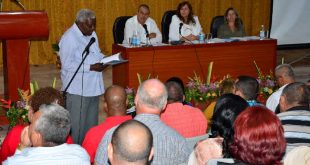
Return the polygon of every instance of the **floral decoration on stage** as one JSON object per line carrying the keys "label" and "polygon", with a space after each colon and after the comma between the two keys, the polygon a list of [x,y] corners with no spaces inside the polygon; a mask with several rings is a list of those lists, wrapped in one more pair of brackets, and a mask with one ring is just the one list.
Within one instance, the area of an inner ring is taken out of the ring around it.
{"label": "floral decoration on stage", "polygon": [[[30,105],[29,101],[32,95],[38,90],[39,90],[39,86],[37,82],[38,81],[34,81],[30,83],[30,90],[27,90],[17,89],[19,97],[19,100],[15,102],[9,99],[8,100],[4,99],[0,99],[0,107],[5,110],[5,114],[8,120],[9,124],[9,128],[11,128],[18,124],[29,124],[28,113]],[[54,78],[52,85],[53,88],[55,88],[56,84],[56,78]]]}
{"label": "floral decoration on stage", "polygon": [[20,99],[19,101],[13,102],[10,100],[0,99],[0,106],[6,110],[6,114],[5,114],[9,122],[9,128],[11,128],[18,124],[26,124],[30,121],[28,119],[29,101],[31,94],[30,96],[29,90],[23,91],[25,90],[18,89],[18,92]]}
{"label": "floral decoration on stage", "polygon": [[259,83],[259,101],[264,102],[272,93],[278,89],[278,85],[277,87],[273,72],[271,71],[270,70],[269,74],[264,74],[259,67],[256,62],[255,60],[254,62],[255,67],[258,75],[257,80]]}
{"label": "floral decoration on stage", "polygon": [[[232,82],[236,81],[229,75],[225,76],[221,79],[213,75],[212,77],[213,62],[210,62],[208,68],[207,78],[201,78],[195,71],[193,77],[188,77],[189,81],[185,86],[185,101],[191,103],[202,110],[204,110],[208,104],[217,99],[221,94],[220,92],[224,82]],[[273,92],[277,90],[275,79],[272,71],[268,74],[263,74],[261,70],[258,66],[254,60],[254,64],[258,75],[257,80],[259,83],[259,90],[258,101],[264,104],[267,99]],[[129,102],[128,109],[134,106],[135,89],[127,87],[126,91]],[[145,79],[141,78],[143,77],[138,73],[137,74],[138,80],[140,85],[144,81],[153,77],[149,73]],[[159,78],[157,76],[153,78]]]}

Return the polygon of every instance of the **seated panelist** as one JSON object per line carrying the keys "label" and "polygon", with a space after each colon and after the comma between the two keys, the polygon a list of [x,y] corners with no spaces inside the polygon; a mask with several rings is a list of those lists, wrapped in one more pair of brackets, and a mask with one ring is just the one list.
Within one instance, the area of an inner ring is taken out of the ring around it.
{"label": "seated panelist", "polygon": [[202,29],[197,16],[194,16],[193,13],[191,4],[187,1],[183,1],[185,2],[180,3],[177,8],[177,14],[173,16],[171,22],[169,30],[169,41],[176,41],[180,40],[187,41],[193,41],[198,39],[198,36]]}
{"label": "seated panelist", "polygon": [[225,22],[218,28],[217,33],[217,37],[220,38],[240,37],[246,36],[246,35],[245,31],[238,14],[236,10],[232,7],[227,9],[224,16],[225,18]]}
{"label": "seated panelist", "polygon": [[149,6],[145,4],[141,4],[138,9],[138,13],[137,14],[126,21],[124,32],[124,37],[123,44],[130,44],[130,38],[132,38],[135,33],[140,40],[141,43],[148,43],[148,38],[150,43],[150,44],[161,43],[162,41],[162,35],[156,24],[156,23],[153,19],[149,17],[150,13],[150,11]]}

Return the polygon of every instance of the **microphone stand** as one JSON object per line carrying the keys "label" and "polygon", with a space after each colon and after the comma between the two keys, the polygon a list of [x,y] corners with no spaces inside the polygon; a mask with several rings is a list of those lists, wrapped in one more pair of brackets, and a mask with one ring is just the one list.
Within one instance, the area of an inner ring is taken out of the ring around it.
{"label": "microphone stand", "polygon": [[[78,72],[85,60],[89,54],[89,50],[85,50],[87,51],[83,51],[82,55],[83,59],[82,60],[75,72],[70,80],[68,84],[63,92],[63,97],[65,105],[66,108],[66,99],[67,91],[71,84],[73,80],[76,76]],[[86,52],[86,55],[83,57],[83,56]]]}
{"label": "microphone stand", "polygon": [[186,40],[190,42],[190,43],[194,48],[197,61],[199,65],[199,68],[202,74],[203,79],[205,80],[205,77],[203,69],[201,64],[200,61],[197,51],[195,44],[190,40],[185,37],[180,33],[180,36]]}

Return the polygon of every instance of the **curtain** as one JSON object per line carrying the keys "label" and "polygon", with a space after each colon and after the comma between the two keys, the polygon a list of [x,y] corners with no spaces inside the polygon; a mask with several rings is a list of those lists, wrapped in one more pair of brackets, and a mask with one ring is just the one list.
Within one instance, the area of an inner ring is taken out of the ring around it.
{"label": "curtain", "polygon": [[[103,53],[109,55],[112,51],[113,38],[112,29],[115,18],[126,15],[135,15],[137,12],[137,7],[143,3],[148,4],[150,8],[150,15],[156,22],[159,28],[161,28],[161,19],[165,11],[169,10],[176,9],[177,5],[183,1],[177,0],[19,0],[23,3],[27,10],[44,10],[48,13],[50,30],[49,39],[46,41],[31,41],[30,54],[30,64],[51,64],[56,62],[56,56],[53,52],[51,45],[59,40],[64,32],[72,25],[75,20],[76,13],[83,8],[88,8],[92,10],[96,13],[97,23],[96,31],[99,38],[99,43]],[[193,7],[194,14],[197,15],[205,33],[209,33],[211,21],[214,16],[223,15],[226,9],[233,6],[238,12],[243,21],[247,35],[258,35],[260,25],[265,25],[266,29],[269,27],[271,0],[189,0]],[[3,0],[3,11],[17,11],[22,9],[11,0]],[[1,53],[0,64],[2,67],[2,45],[0,49]]]}

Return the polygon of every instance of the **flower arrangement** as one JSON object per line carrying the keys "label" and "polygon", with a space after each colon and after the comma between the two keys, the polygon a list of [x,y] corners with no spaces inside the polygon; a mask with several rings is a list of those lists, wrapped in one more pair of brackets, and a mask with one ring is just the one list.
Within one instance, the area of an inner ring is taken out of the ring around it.
{"label": "flower arrangement", "polygon": [[[222,89],[225,83],[229,82],[229,84],[234,83],[235,80],[229,75],[224,76],[220,81],[217,77],[211,76],[212,72],[213,62],[210,62],[208,69],[208,74],[205,82],[204,80],[194,72],[194,77],[188,77],[189,81],[185,87],[185,101],[193,103],[194,106],[204,109],[206,105],[211,102],[218,98],[222,93],[220,92],[226,89]],[[265,103],[265,101],[277,88],[272,70],[269,74],[263,74],[258,66],[254,60],[254,64],[256,68],[258,75],[257,81],[259,82],[259,96],[258,100],[262,103]],[[127,87],[126,90],[127,96],[129,103],[128,108],[134,107],[134,99],[135,95],[134,90],[135,89]],[[141,75],[137,73],[138,80],[140,85],[144,81]],[[151,78],[151,74],[148,74],[145,80]],[[206,104],[201,106],[198,104]]]}
{"label": "flower arrangement", "polygon": [[[28,119],[28,113],[30,105],[29,106],[29,101],[32,95],[38,90],[39,90],[39,86],[37,82],[38,81],[34,81],[30,83],[30,90],[27,90],[17,89],[20,99],[19,101],[13,102],[10,100],[0,99],[0,107],[1,107],[6,110],[5,114],[9,122],[9,128],[11,128],[18,124],[28,124],[29,120]],[[53,88],[55,88],[56,84],[56,78],[54,78],[52,85]]]}
{"label": "flower arrangement", "polygon": [[186,84],[185,95],[185,101],[187,102],[202,103],[216,99],[219,95],[220,90],[219,89],[219,85],[220,85],[219,81],[215,81],[215,79],[212,79],[214,80],[209,82],[211,83],[203,82],[201,79],[195,72],[193,78],[189,77],[188,77],[190,81]]}
{"label": "flower arrangement", "polygon": [[18,92],[20,99],[19,101],[13,102],[10,100],[0,99],[1,104],[0,106],[6,109],[6,114],[5,114],[9,122],[9,128],[11,128],[18,124],[26,124],[30,121],[28,119],[29,101],[30,97],[29,90],[23,91],[25,90],[18,89]]}
{"label": "flower arrangement", "polygon": [[134,100],[135,96],[135,93],[133,88],[126,87],[128,88],[125,89],[128,101],[128,106],[127,107],[128,109],[134,106],[135,106]]}
{"label": "flower arrangement", "polygon": [[213,64],[213,62],[210,62],[208,68],[208,73],[207,78],[205,83],[194,71],[194,77],[188,77],[188,78],[190,81],[186,84],[185,95],[185,101],[188,102],[194,102],[194,104],[200,103],[204,103],[208,101],[211,101],[215,99],[219,96],[219,83],[220,82],[216,81],[216,77],[212,77],[212,81],[211,79]]}
{"label": "flower arrangement", "polygon": [[264,74],[258,66],[255,60],[254,63],[254,64],[256,68],[258,76],[257,80],[259,84],[259,96],[266,100],[277,88],[273,72],[272,73],[271,69],[269,74]]}

